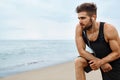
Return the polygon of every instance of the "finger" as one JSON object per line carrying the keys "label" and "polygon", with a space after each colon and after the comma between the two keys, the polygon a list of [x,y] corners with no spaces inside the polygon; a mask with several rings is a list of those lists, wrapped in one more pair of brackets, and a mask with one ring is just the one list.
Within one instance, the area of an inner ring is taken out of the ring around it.
{"label": "finger", "polygon": [[110,67],[110,70],[112,70],[112,67]]}
{"label": "finger", "polygon": [[111,67],[107,70],[110,71],[112,70],[112,67]]}
{"label": "finger", "polygon": [[105,69],[103,69],[103,72],[107,72],[107,70]]}
{"label": "finger", "polygon": [[95,65],[91,64],[90,63],[90,67],[95,67]]}
{"label": "finger", "polygon": [[105,71],[106,72],[108,72],[107,68]]}
{"label": "finger", "polygon": [[107,69],[108,71],[112,70],[112,67],[110,65]]}
{"label": "finger", "polygon": [[93,70],[97,70],[98,68],[95,66],[92,67]]}
{"label": "finger", "polygon": [[94,66],[95,68],[96,64],[94,63],[90,63],[90,66]]}
{"label": "finger", "polygon": [[91,69],[95,70],[99,69],[95,66],[91,66],[90,64]]}
{"label": "finger", "polygon": [[90,62],[89,60],[89,64],[92,64],[93,63],[92,59]]}
{"label": "finger", "polygon": [[104,72],[109,72],[111,70],[109,69],[105,69]]}

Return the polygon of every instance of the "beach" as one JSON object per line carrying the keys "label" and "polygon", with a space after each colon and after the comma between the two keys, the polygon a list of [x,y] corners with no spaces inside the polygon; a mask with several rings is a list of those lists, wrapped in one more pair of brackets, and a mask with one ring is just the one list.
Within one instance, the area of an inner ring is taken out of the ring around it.
{"label": "beach", "polygon": [[[0,80],[75,80],[75,68],[73,60],[72,62],[68,62],[60,64],[59,64],[52,66],[47,67],[40,69],[33,70],[25,72],[15,74],[15,75],[8,76],[6,77],[0,78]],[[86,80],[102,80],[101,77],[100,71],[98,69],[97,71],[93,71],[89,73],[86,73]]]}

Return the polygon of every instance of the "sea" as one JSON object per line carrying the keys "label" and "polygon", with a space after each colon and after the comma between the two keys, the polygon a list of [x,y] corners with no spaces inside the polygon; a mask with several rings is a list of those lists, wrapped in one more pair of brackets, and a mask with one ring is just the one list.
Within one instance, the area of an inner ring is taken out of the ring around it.
{"label": "sea", "polygon": [[32,70],[38,69],[59,64],[70,61],[74,61],[74,59],[78,56],[78,52],[76,48],[75,41],[73,40],[1,40],[0,43],[0,77],[4,77],[12,75],[23,72],[27,71]]}

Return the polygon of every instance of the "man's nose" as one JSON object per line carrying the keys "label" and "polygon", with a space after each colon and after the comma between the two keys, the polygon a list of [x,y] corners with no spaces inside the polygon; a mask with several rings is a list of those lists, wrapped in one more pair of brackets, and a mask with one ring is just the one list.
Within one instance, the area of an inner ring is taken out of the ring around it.
{"label": "man's nose", "polygon": [[79,19],[79,22],[82,23],[83,22],[82,19]]}
{"label": "man's nose", "polygon": [[84,22],[80,19],[79,18],[79,23],[83,23]]}

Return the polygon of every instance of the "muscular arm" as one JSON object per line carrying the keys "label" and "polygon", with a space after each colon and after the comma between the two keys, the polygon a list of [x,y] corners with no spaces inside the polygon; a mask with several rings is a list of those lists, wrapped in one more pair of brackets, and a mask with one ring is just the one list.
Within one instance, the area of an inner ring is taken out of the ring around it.
{"label": "muscular arm", "polygon": [[79,24],[76,26],[76,33],[75,37],[76,43],[77,48],[80,55],[81,56],[88,60],[97,59],[96,57],[91,54],[87,51],[85,50],[86,46],[86,45],[83,40],[82,35],[82,30]]}
{"label": "muscular arm", "polygon": [[106,28],[104,34],[105,32],[105,36],[109,43],[110,47],[112,51],[109,55],[101,59],[102,63],[103,64],[114,61],[115,60],[119,58],[120,58],[120,39],[116,29],[112,26],[108,24],[106,24],[105,27]]}

